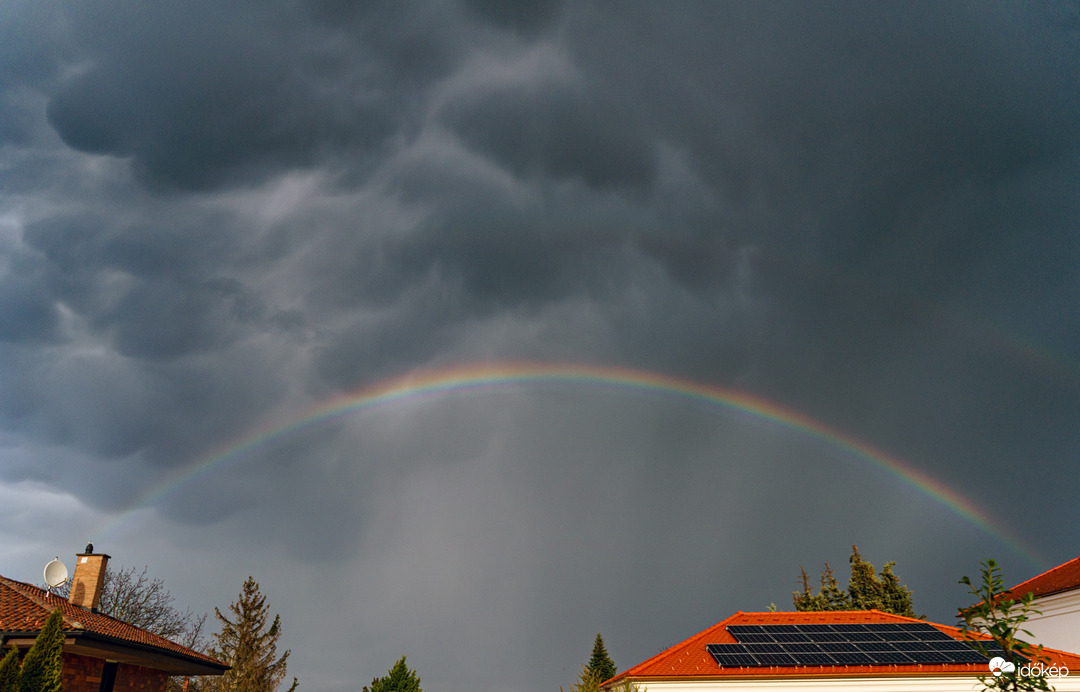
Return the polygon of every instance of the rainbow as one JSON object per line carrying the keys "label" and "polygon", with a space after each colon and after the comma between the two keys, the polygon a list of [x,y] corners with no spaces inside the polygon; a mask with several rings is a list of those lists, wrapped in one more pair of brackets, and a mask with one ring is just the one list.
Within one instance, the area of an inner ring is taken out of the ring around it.
{"label": "rainbow", "polygon": [[326,422],[398,402],[514,386],[538,384],[582,385],[650,395],[663,395],[746,415],[783,426],[843,450],[911,486],[1005,544],[1017,554],[1037,566],[1045,562],[1023,546],[1016,537],[967,498],[917,468],[795,410],[748,393],[650,371],[595,365],[512,362],[462,365],[419,371],[380,381],[323,402],[296,416],[270,423],[217,448],[187,468],[153,487],[98,533],[107,533],[136,511],[152,507],[182,487],[221,468],[249,456],[263,448]]}

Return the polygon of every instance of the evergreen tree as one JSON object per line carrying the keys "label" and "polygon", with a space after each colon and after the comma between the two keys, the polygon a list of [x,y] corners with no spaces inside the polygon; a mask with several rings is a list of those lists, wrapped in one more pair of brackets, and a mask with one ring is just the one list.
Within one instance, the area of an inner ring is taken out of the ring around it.
{"label": "evergreen tree", "polygon": [[9,651],[0,662],[0,692],[19,692],[20,665],[18,651],[16,647],[12,645]]}
{"label": "evergreen tree", "polygon": [[891,571],[896,562],[887,562],[881,572],[880,579],[883,589],[883,611],[908,617],[916,617],[913,607],[911,590],[901,584],[899,578]]}
{"label": "evergreen tree", "polygon": [[616,675],[617,669],[607,651],[600,632],[596,636],[591,657],[586,667],[587,671],[600,682],[606,681]]}
{"label": "evergreen tree", "polygon": [[19,684],[19,692],[62,692],[62,655],[64,636],[62,627],[63,621],[61,610],[57,607],[46,621],[23,661]]}
{"label": "evergreen tree", "polygon": [[802,586],[802,590],[793,592],[793,603],[796,611],[819,611],[824,610],[822,598],[818,595],[813,593],[809,583],[809,579],[804,567],[800,567],[800,579]]}
{"label": "evergreen tree", "polygon": [[852,610],[868,610],[873,609],[884,610],[884,590],[873,565],[863,560],[856,546],[852,545],[853,552],[849,559],[851,567],[851,574],[848,588]]}
{"label": "evergreen tree", "polygon": [[[578,676],[578,680],[575,684],[571,685],[569,692],[597,692],[602,681],[594,674],[590,672],[587,665],[584,665]],[[563,692],[563,688],[560,685],[560,692]]]}
{"label": "evergreen tree", "polygon": [[[281,633],[280,615],[275,615],[272,622],[267,626],[269,609],[255,579],[249,575],[244,584],[238,600],[228,607],[234,618],[230,620],[215,607],[215,614],[222,624],[221,632],[214,635],[215,643],[211,655],[233,667],[218,680],[209,683],[222,692],[274,692],[285,677],[289,650],[277,658],[276,646]],[[298,687],[295,677],[288,692],[292,692]]]}
{"label": "evergreen tree", "polygon": [[388,672],[386,676],[373,680],[369,692],[422,692],[420,685],[420,680],[415,671],[408,668],[406,664],[406,656],[403,655]]}
{"label": "evergreen tree", "polygon": [[851,601],[848,593],[840,588],[836,580],[835,575],[828,563],[825,563],[825,570],[821,577],[821,589],[819,597],[822,603],[822,610],[847,610],[851,609]]}
{"label": "evergreen tree", "polygon": [[863,560],[856,546],[852,546],[853,550],[850,560],[851,574],[846,592],[839,587],[832,569],[827,563],[821,577],[820,593],[814,593],[810,586],[808,577],[804,568],[800,570],[801,591],[793,592],[793,603],[797,611],[865,610],[872,609],[909,617],[917,617],[914,612],[911,591],[900,583],[899,579],[893,572],[894,562],[887,563],[879,576],[873,565]]}

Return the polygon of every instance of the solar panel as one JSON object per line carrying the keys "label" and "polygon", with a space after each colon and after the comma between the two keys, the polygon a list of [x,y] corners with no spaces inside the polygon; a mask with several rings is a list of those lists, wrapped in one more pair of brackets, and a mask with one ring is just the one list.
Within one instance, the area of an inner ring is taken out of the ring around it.
{"label": "solar panel", "polygon": [[772,635],[761,633],[747,633],[745,634],[737,635],[737,639],[741,642],[752,642],[763,643],[776,642]]}
{"label": "solar panel", "polygon": [[763,633],[764,629],[758,625],[729,625],[726,629],[733,635],[738,638],[740,634],[749,633]]}
{"label": "solar panel", "polygon": [[793,666],[797,665],[797,660],[791,655],[784,653],[771,653],[767,654],[755,654],[755,656],[763,665],[774,666]]}
{"label": "solar panel", "polygon": [[[983,663],[989,659],[967,643],[956,640],[929,624],[921,623],[848,623],[793,625],[733,625],[726,628],[738,640],[739,644],[710,644],[707,648],[721,666],[734,667],[853,665],[907,665],[916,664]],[[992,651],[990,656],[1002,654]]]}
{"label": "solar panel", "polygon": [[820,644],[823,651],[830,652],[854,652],[859,650],[855,643],[851,642],[830,642]]}
{"label": "solar panel", "polygon": [[713,657],[721,667],[756,667],[760,665],[750,654],[724,654],[712,653]]}
{"label": "solar panel", "polygon": [[793,633],[777,632],[772,634],[774,639],[779,642],[809,642],[811,635],[799,633]]}
{"label": "solar panel", "polygon": [[812,637],[815,642],[844,642],[849,640],[845,634],[830,632],[824,632],[822,633],[807,635]]}
{"label": "solar panel", "polygon": [[898,651],[898,646],[888,642],[879,641],[877,642],[855,642],[854,644],[857,650],[866,652],[875,651]]}
{"label": "solar panel", "polygon": [[796,653],[818,653],[822,651],[822,649],[820,645],[813,643],[786,643],[782,645],[785,651]]}
{"label": "solar panel", "polygon": [[836,661],[830,654],[822,653],[800,653],[795,656],[798,665],[802,666],[821,665],[835,665]]}
{"label": "solar panel", "polygon": [[869,665],[873,664],[873,660],[867,654],[860,652],[829,652],[830,656],[835,659],[838,665]]}
{"label": "solar panel", "polygon": [[966,651],[945,651],[943,653],[951,658],[953,662],[962,663],[985,663],[989,660],[980,653],[970,649]]}
{"label": "solar panel", "polygon": [[933,651],[910,651],[904,653],[911,658],[914,662],[922,664],[938,664],[950,662],[950,658],[945,653]]}
{"label": "solar panel", "polygon": [[876,651],[867,653],[877,664],[894,665],[905,665],[910,664],[914,661],[902,652],[892,651]]}
{"label": "solar panel", "polygon": [[918,633],[906,631],[898,631],[900,630],[889,633],[882,633],[890,641],[924,641],[924,638]]}

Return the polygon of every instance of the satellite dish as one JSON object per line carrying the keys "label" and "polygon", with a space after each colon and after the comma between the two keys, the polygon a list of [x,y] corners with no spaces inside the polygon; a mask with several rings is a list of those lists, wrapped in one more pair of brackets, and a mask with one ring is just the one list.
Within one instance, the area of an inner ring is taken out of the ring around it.
{"label": "satellite dish", "polygon": [[44,569],[44,577],[46,585],[51,589],[59,586],[65,583],[68,579],[68,571],[65,564],[57,558],[47,564]]}

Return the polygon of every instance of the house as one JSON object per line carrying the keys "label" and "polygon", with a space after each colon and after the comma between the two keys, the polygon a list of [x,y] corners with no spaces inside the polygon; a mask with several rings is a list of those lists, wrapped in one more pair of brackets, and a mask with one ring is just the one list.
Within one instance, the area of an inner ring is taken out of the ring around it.
{"label": "house", "polygon": [[1017,600],[1029,593],[1034,594],[1033,609],[1041,612],[1031,614],[1024,628],[1031,632],[1033,642],[1068,651],[1080,652],[1080,556],[1013,587],[1008,593],[1008,597]]}
{"label": "house", "polygon": [[[977,687],[976,676],[990,674],[989,661],[965,644],[957,628],[872,610],[866,611],[782,612],[739,612],[613,677],[601,686],[607,692],[612,692],[627,682],[647,692],[704,692],[708,690],[855,690],[931,692],[970,692]],[[1053,677],[1050,683],[1058,690],[1080,690],[1080,655],[1047,650],[1055,674],[1064,672],[1064,677]]]}
{"label": "house", "polygon": [[109,555],[91,552],[78,555],[68,600],[35,586],[0,576],[0,643],[5,649],[14,644],[23,654],[29,650],[45,621],[57,607],[62,611],[65,640],[63,650],[63,689],[67,692],[164,692],[169,676],[222,675],[229,667],[210,657],[97,611]]}

